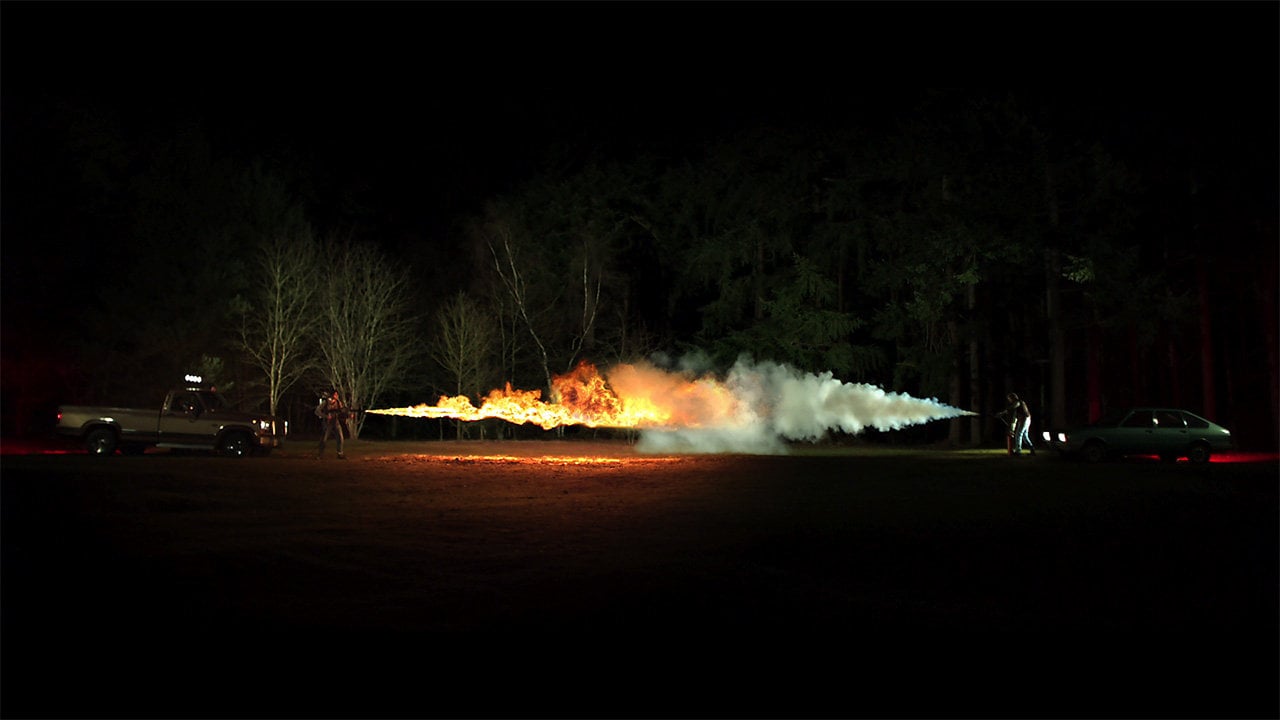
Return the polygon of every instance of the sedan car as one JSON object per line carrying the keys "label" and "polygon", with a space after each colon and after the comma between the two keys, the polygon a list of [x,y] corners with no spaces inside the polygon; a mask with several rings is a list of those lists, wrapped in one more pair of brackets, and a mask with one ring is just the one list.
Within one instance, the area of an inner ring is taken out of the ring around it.
{"label": "sedan car", "polygon": [[1066,455],[1078,456],[1090,462],[1127,455],[1153,455],[1171,463],[1185,456],[1192,463],[1206,463],[1213,453],[1232,449],[1233,443],[1230,430],[1183,409],[1142,407],[1108,415],[1093,424],[1061,432],[1046,431],[1043,435],[1052,448]]}

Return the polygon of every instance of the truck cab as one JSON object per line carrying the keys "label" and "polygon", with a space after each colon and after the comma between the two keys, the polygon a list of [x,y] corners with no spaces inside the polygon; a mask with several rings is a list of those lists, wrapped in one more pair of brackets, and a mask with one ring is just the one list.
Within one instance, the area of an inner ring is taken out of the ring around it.
{"label": "truck cab", "polygon": [[214,449],[230,455],[264,454],[281,445],[285,431],[283,422],[270,416],[238,412],[229,407],[224,398],[213,387],[183,386],[171,390],[168,394],[158,422],[156,447],[199,449]]}

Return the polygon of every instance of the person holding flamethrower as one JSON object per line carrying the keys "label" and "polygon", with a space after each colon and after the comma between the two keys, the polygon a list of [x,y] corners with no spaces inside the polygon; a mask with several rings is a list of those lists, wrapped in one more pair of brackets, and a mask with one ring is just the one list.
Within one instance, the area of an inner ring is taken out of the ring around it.
{"label": "person holding flamethrower", "polygon": [[347,431],[346,422],[354,413],[342,402],[338,390],[334,389],[327,395],[321,395],[315,410],[316,415],[322,420],[323,428],[323,434],[319,443],[317,459],[323,458],[326,445],[331,435],[336,437],[338,459],[345,460],[344,447],[344,441]]}

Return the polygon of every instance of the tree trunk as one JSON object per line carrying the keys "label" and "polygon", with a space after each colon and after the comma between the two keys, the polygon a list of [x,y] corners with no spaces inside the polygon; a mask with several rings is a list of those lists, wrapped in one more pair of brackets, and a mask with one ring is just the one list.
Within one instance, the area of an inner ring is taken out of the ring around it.
{"label": "tree trunk", "polygon": [[754,301],[753,318],[758,322],[764,319],[765,315],[764,307],[765,303],[764,292],[765,268],[765,244],[763,234],[757,231],[756,235],[755,264],[753,271],[753,289]]}
{"label": "tree trunk", "polygon": [[1129,396],[1125,404],[1134,405],[1146,403],[1146,389],[1144,381],[1145,375],[1142,371],[1143,364],[1142,360],[1143,350],[1139,343],[1137,327],[1131,323],[1129,330],[1129,363],[1130,367]]}
{"label": "tree trunk", "polygon": [[1207,418],[1217,418],[1215,380],[1211,317],[1211,305],[1208,276],[1202,264],[1197,269],[1197,278],[1200,309],[1200,348],[1203,402],[1202,409]]}
{"label": "tree trunk", "polygon": [[1062,274],[1059,240],[1059,211],[1052,171],[1046,158],[1044,167],[1046,200],[1048,208],[1049,222],[1048,242],[1045,249],[1046,310],[1050,353],[1050,374],[1049,378],[1050,418],[1052,427],[1062,427],[1066,425],[1065,399],[1066,389],[1065,385],[1066,345],[1059,279]]}
{"label": "tree trunk", "polygon": [[[963,356],[963,348],[956,320],[948,320],[949,352],[951,360],[949,391],[950,395],[949,403],[954,407],[963,407],[962,391],[963,389],[960,360]],[[958,447],[962,441],[962,424],[959,418],[954,418],[949,424],[949,435],[948,439],[950,447]]]}
{"label": "tree trunk", "polygon": [[[1260,281],[1261,317],[1261,334],[1264,339],[1263,345],[1266,349],[1266,366],[1271,414],[1271,432],[1265,435],[1274,443],[1276,439],[1276,430],[1280,428],[1280,389],[1280,352],[1277,347],[1279,341],[1277,327],[1278,320],[1277,311],[1276,281],[1273,274],[1264,266],[1259,268]],[[1270,270],[1275,270],[1272,264]]]}
{"label": "tree trunk", "polygon": [[[1182,408],[1185,404],[1178,347],[1177,343],[1172,333],[1166,333],[1167,363],[1169,371],[1166,387],[1170,388],[1172,395],[1172,404]],[[1165,393],[1161,392],[1158,397],[1166,397]]]}
{"label": "tree trunk", "polygon": [[[969,408],[976,412],[980,410],[981,392],[981,376],[979,332],[976,325],[971,324],[970,335],[968,346],[969,376]],[[969,435],[969,443],[973,446],[979,446],[983,439],[981,416],[977,415],[969,417],[970,430]],[[976,310],[977,300],[976,285],[970,285],[967,295],[967,302],[970,318],[975,318],[977,314]]]}
{"label": "tree trunk", "polygon": [[1089,330],[1087,336],[1087,365],[1086,372],[1087,420],[1091,423],[1097,421],[1102,416],[1102,390],[1103,384],[1102,373],[1103,335],[1095,324]]}

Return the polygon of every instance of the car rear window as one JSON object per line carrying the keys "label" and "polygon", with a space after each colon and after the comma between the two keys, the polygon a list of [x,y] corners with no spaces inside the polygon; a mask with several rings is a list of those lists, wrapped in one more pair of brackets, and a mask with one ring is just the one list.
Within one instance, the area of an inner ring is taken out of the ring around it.
{"label": "car rear window", "polygon": [[1207,428],[1209,425],[1208,421],[1188,413],[1183,413],[1182,416],[1186,423],[1187,427],[1200,429]]}

